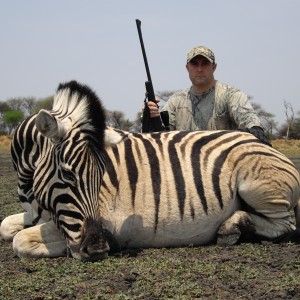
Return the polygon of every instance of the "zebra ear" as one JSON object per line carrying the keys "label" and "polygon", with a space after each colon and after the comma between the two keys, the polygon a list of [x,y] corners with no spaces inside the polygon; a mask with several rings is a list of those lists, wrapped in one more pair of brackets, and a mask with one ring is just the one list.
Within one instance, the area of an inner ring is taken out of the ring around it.
{"label": "zebra ear", "polygon": [[35,122],[37,128],[40,133],[45,136],[49,138],[50,138],[53,143],[59,143],[61,139],[65,136],[66,132],[66,130],[61,121],[55,118],[49,111],[43,109],[41,110],[40,110],[36,117]]}
{"label": "zebra ear", "polygon": [[129,133],[119,130],[117,130],[111,127],[107,126],[105,130],[104,141],[106,146],[112,146],[119,143],[128,137]]}

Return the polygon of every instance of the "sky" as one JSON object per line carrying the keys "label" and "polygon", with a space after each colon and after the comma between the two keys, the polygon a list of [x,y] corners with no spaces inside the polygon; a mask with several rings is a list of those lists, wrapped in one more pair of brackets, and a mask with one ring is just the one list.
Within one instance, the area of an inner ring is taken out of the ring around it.
{"label": "sky", "polygon": [[212,1],[196,0],[129,0],[123,1],[105,0],[53,0],[49,1],[33,0],[0,0],[0,102],[15,97],[28,97],[43,98],[54,94],[59,84],[74,79],[91,87],[101,99],[106,109],[124,111],[126,118],[133,120],[141,109],[145,94],[145,82],[147,78],[135,21],[140,18],[144,42],[153,84],[155,91],[173,91],[191,86],[185,66],[187,53],[193,46],[204,45],[214,50],[218,66],[214,76],[219,81],[235,86],[253,98],[253,102],[260,104],[266,111],[275,115],[275,120],[280,124],[286,120],[284,101],[291,104],[296,115],[300,108],[300,40],[299,36],[300,20],[300,0],[216,0]]}

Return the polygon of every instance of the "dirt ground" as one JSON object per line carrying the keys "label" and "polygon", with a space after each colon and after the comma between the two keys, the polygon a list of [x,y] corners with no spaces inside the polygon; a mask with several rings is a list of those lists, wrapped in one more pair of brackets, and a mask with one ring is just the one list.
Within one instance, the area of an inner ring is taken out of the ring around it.
{"label": "dirt ground", "polygon": [[[70,258],[42,259],[21,259],[15,256],[10,243],[0,240],[0,299],[130,299],[300,299],[300,245],[291,243],[273,244],[269,242],[255,243],[244,243],[230,247],[221,247],[215,246],[163,249],[139,249],[122,253],[96,263],[83,263]],[[10,155],[6,152],[0,152],[0,222],[8,215],[23,211],[18,201],[16,177],[10,159]]]}

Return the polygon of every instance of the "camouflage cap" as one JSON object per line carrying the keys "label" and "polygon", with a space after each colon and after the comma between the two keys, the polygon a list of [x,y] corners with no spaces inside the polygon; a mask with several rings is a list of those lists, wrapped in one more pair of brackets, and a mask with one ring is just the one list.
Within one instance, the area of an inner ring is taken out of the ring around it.
{"label": "camouflage cap", "polygon": [[213,63],[215,62],[215,58],[214,54],[212,50],[204,46],[199,46],[192,48],[187,55],[187,63],[188,63],[195,57],[199,55],[203,56],[208,59],[211,63]]}

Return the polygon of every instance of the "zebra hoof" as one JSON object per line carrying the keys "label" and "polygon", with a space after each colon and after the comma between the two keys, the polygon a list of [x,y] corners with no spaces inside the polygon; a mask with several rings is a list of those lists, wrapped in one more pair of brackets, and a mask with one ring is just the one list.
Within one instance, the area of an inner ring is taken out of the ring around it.
{"label": "zebra hoof", "polygon": [[231,228],[231,230],[229,231],[224,228],[221,227],[218,232],[217,237],[217,245],[220,246],[229,246],[233,245],[237,243],[241,235],[241,232],[239,228],[235,227],[236,228]]}

